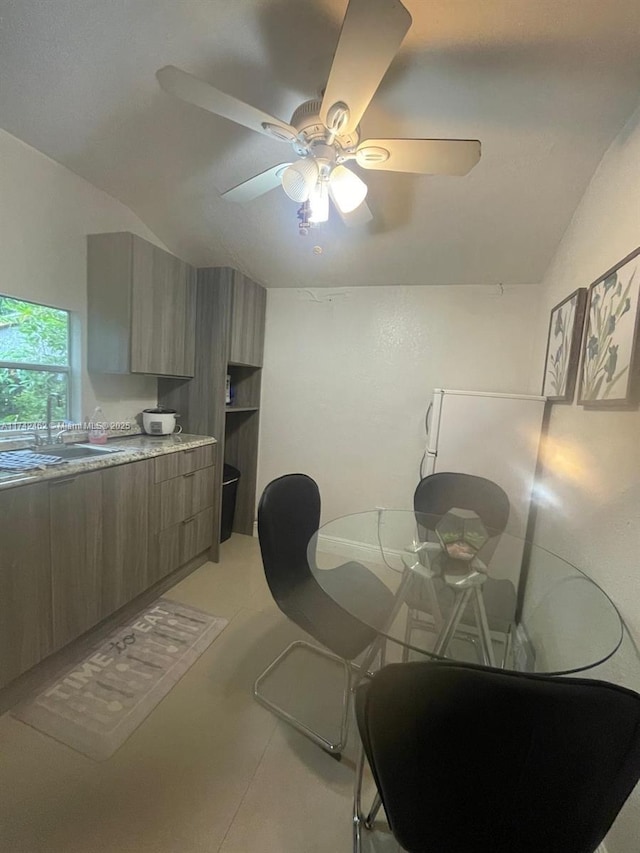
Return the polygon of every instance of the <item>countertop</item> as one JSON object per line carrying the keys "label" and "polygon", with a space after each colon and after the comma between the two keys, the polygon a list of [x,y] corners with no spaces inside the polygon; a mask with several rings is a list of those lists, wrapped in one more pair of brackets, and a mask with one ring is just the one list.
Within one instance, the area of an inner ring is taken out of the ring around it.
{"label": "countertop", "polygon": [[105,447],[118,448],[119,452],[102,456],[91,457],[84,459],[69,460],[48,468],[20,472],[0,470],[0,490],[47,480],[63,478],[87,472],[202,446],[217,443],[214,437],[185,434],[173,434],[166,436],[137,435],[133,437],[114,439],[109,439]]}

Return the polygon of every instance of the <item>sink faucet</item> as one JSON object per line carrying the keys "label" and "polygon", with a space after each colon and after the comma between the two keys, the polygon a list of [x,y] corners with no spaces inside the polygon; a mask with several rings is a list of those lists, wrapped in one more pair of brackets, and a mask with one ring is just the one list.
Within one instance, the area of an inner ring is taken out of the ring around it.
{"label": "sink faucet", "polygon": [[53,440],[52,435],[52,409],[54,404],[61,405],[61,400],[60,395],[56,393],[49,393],[47,400],[46,413],[47,421],[46,425],[47,433],[47,444],[51,445]]}

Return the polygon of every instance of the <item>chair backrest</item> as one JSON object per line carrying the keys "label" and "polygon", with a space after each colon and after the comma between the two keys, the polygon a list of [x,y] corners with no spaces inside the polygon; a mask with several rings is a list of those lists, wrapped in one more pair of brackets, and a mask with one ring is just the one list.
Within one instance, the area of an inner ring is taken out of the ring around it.
{"label": "chair backrest", "polygon": [[387,666],[357,692],[356,713],[363,742],[393,834],[408,853],[445,850],[449,853],[535,853],[546,850],[567,853],[594,853],[640,776],[640,695],[605,682],[531,675],[453,663],[422,662]]}
{"label": "chair backrest", "polygon": [[[499,485],[485,478],[463,473],[443,472],[427,476],[420,481],[414,493],[414,512],[433,517],[434,527],[436,521],[454,507],[473,511],[479,516],[489,533],[493,536],[502,534],[508,522],[510,506],[507,495]],[[427,522],[424,527],[432,529]]]}
{"label": "chair backrest", "polygon": [[307,558],[307,546],[319,527],[321,506],[319,489],[314,480],[306,475],[297,473],[282,476],[270,482],[263,491],[258,508],[258,535],[267,583],[276,602],[280,602],[288,596],[298,584],[303,583],[312,577]]}

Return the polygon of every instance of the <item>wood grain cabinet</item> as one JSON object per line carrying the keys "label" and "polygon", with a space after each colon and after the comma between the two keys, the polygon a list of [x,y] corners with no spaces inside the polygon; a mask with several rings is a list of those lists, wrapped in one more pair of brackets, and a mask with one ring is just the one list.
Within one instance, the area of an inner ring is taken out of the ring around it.
{"label": "wood grain cabinet", "polygon": [[88,368],[91,373],[134,373],[164,376],[189,377],[194,375],[194,352],[196,273],[194,268],[162,249],[128,232],[88,235]]}
{"label": "wood grain cabinet", "polygon": [[[240,470],[233,530],[240,533],[252,535],[255,515],[257,462],[263,353],[267,291],[235,269],[219,267],[199,269],[197,277],[196,362],[194,378],[188,382],[165,379],[159,381],[159,401],[163,405],[177,409],[182,415],[181,422],[187,432],[216,436],[219,461],[215,468],[214,538],[211,559],[218,560],[222,495],[223,461]],[[228,373],[234,393],[234,403],[228,407],[225,402],[225,378]]]}
{"label": "wood grain cabinet", "polygon": [[46,484],[34,484],[0,492],[0,686],[4,685],[38,662],[52,651],[51,575],[48,488]]}
{"label": "wood grain cabinet", "polygon": [[152,584],[149,578],[149,538],[150,490],[154,469],[154,460],[150,459],[116,466],[102,470],[103,510],[103,533],[104,539],[101,596],[101,618],[108,615],[130,601]]}
{"label": "wood grain cabinet", "polygon": [[27,486],[18,486],[0,492],[0,688],[137,597],[162,578],[207,551],[213,542],[215,444]]}
{"label": "wood grain cabinet", "polygon": [[236,270],[224,269],[224,273],[231,278],[230,332],[228,362],[232,364],[260,367],[263,363],[265,314],[266,302],[266,290]]}
{"label": "wood grain cabinet", "polygon": [[210,547],[214,538],[214,526],[215,446],[197,448],[197,453],[188,450],[157,459],[155,474],[156,482],[152,488],[152,547],[151,570],[154,574],[153,581],[158,580]]}
{"label": "wood grain cabinet", "polygon": [[57,649],[72,641],[101,620],[103,614],[102,601],[103,545],[103,517],[102,472],[97,471],[52,481],[48,484],[51,551],[51,575],[53,638],[53,647]]}

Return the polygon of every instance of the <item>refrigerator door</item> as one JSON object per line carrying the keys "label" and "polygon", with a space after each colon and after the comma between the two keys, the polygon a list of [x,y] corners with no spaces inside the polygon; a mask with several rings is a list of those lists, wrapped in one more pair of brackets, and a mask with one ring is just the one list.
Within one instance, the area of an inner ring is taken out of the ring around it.
{"label": "refrigerator door", "polygon": [[430,476],[436,472],[436,461],[437,457],[435,453],[433,453],[426,451],[422,474],[423,477]]}
{"label": "refrigerator door", "polygon": [[510,500],[510,515],[506,533],[502,538],[490,562],[489,573],[492,577],[509,579],[518,587],[523,551],[522,540],[525,536],[536,469],[545,402],[543,398],[497,394],[453,392],[444,391],[441,396],[442,400],[438,435],[436,472],[461,472],[488,478],[503,488]]}
{"label": "refrigerator door", "polygon": [[441,420],[442,405],[445,392],[441,389],[435,389],[432,401],[430,405],[430,412],[427,416],[428,429],[427,432],[427,444],[426,449],[427,455],[437,455],[438,442]]}

